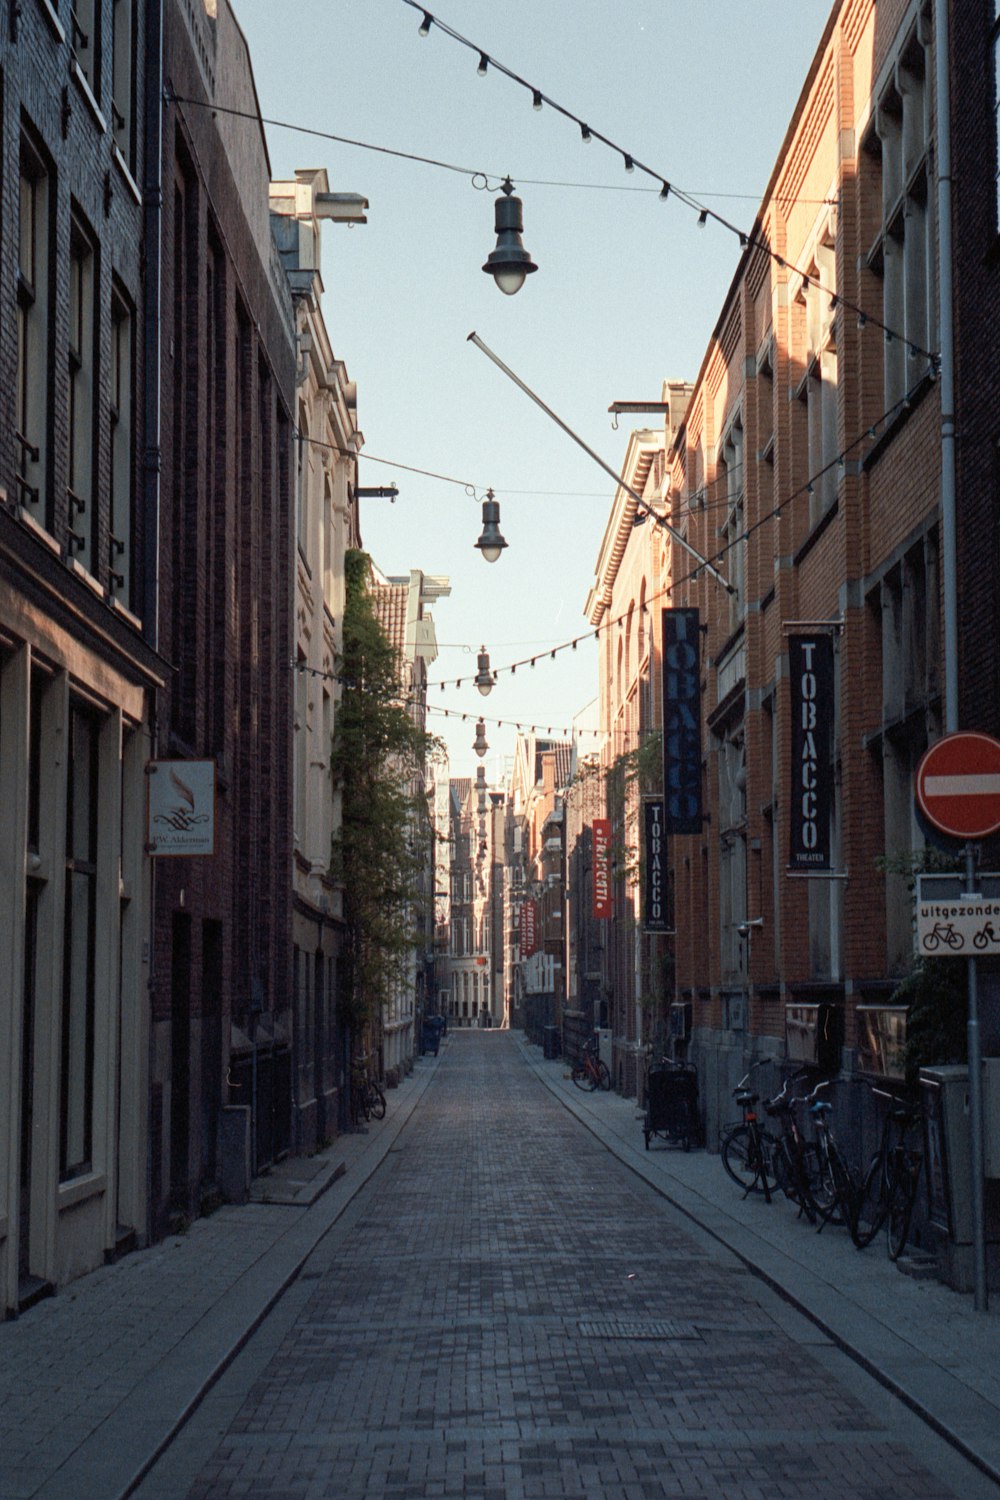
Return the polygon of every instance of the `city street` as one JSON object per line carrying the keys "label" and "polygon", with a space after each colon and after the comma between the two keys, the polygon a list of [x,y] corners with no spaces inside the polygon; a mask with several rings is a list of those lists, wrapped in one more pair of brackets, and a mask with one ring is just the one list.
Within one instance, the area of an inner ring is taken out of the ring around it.
{"label": "city street", "polygon": [[[996,1488],[725,1248],[640,1179],[546,1088],[514,1033],[453,1032],[424,1094],[380,1166],[304,1262],[301,1272],[136,1491],[145,1500],[331,1497],[475,1497],[487,1500],[579,1495],[630,1500],[704,1495],[728,1500],[871,1495],[910,1500],[997,1495]],[[594,1114],[625,1102],[595,1095]]]}

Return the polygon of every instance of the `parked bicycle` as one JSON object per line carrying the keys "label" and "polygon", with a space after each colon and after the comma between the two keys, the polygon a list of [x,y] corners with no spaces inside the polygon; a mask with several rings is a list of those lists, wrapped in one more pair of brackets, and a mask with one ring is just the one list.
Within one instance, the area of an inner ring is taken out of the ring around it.
{"label": "parked bicycle", "polygon": [[760,1096],[747,1087],[751,1073],[771,1060],[765,1057],[749,1069],[734,1091],[733,1096],[742,1111],[742,1119],[724,1128],[720,1149],[723,1167],[736,1184],[744,1190],[744,1198],[751,1192],[760,1192],[769,1204],[777,1182],[774,1165],[774,1156],[778,1143],[776,1138],[761,1128],[757,1107]]}
{"label": "parked bicycle", "polygon": [[599,1046],[597,1036],[592,1036],[585,1042],[580,1056],[573,1066],[571,1073],[572,1081],[580,1088],[586,1091],[600,1090],[611,1091],[611,1076],[606,1064],[599,1058]]}
{"label": "parked bicycle", "polygon": [[919,1106],[886,1091],[872,1087],[872,1092],[881,1099],[888,1101],[879,1146],[866,1171],[859,1201],[855,1242],[862,1248],[873,1240],[884,1224],[886,1229],[888,1254],[892,1261],[898,1260],[906,1246],[918,1193],[924,1157],[923,1148],[914,1144],[914,1133],[921,1119]]}
{"label": "parked bicycle", "polygon": [[352,1091],[352,1114],[355,1122],[359,1122],[362,1115],[366,1121],[384,1118],[386,1111],[386,1100],[380,1086],[365,1071],[359,1073],[355,1078]]}
{"label": "parked bicycle", "polygon": [[798,1206],[800,1215],[814,1225],[818,1218],[828,1219],[836,1210],[836,1197],[829,1177],[821,1168],[820,1152],[815,1141],[809,1140],[803,1135],[796,1112],[800,1105],[811,1106],[817,1102],[819,1091],[829,1086],[828,1081],[820,1081],[809,1095],[794,1097],[790,1092],[791,1084],[800,1081],[804,1074],[786,1081],[780,1093],[765,1105],[766,1114],[778,1120],[780,1128],[773,1163],[777,1185],[785,1195]]}

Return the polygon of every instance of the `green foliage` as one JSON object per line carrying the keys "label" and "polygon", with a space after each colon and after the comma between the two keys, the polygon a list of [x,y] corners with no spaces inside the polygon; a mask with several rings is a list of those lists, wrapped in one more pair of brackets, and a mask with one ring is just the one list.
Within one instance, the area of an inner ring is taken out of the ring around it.
{"label": "green foliage", "polygon": [[620,754],[607,766],[602,766],[593,756],[581,761],[572,784],[579,787],[596,784],[603,792],[605,810],[612,826],[609,855],[613,865],[628,884],[637,884],[640,872],[638,847],[626,841],[627,813],[641,797],[661,795],[663,786],[662,735],[660,731],[650,731],[644,735],[637,749]]}
{"label": "green foliage", "polygon": [[404,704],[397,655],[378,619],[369,589],[370,561],[365,553],[351,550],[345,558],[346,596],[342,655],[337,666],[344,688],[337,711],[332,760],[334,785],[341,798],[342,822],[333,842],[331,871],[343,886],[346,933],[342,957],[346,1018],[355,1028],[375,1016],[404,975],[417,932],[422,875],[432,840],[426,805],[421,790],[424,761],[433,741],[412,719]]}
{"label": "green foliage", "polygon": [[915,1083],[921,1066],[964,1062],[968,1059],[966,1030],[968,1002],[966,962],[959,958],[924,957],[917,960],[910,974],[904,978],[893,993],[892,1004],[908,1006],[906,1052],[905,1057],[907,1082]]}
{"label": "green foliage", "polygon": [[[922,1066],[965,1062],[967,1054],[967,964],[959,958],[917,957],[912,968],[892,993],[891,1003],[908,1007],[905,1061],[907,1082],[915,1083]],[[930,846],[877,858],[876,865],[888,876],[904,877],[908,893],[914,894],[917,874],[939,871],[944,872],[960,869],[961,859],[959,855]]]}

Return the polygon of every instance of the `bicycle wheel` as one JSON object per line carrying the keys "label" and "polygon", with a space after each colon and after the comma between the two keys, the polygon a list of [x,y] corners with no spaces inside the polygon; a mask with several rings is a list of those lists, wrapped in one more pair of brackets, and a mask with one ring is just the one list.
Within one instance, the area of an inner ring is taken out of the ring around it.
{"label": "bicycle wheel", "polygon": [[832,1162],[832,1151],[828,1143],[807,1146],[805,1158],[809,1175],[810,1195],[824,1226],[828,1223],[838,1226],[844,1223]]}
{"label": "bicycle wheel", "polygon": [[919,1177],[919,1162],[915,1163],[908,1158],[897,1164],[893,1182],[888,1213],[886,1220],[887,1246],[889,1257],[894,1263],[901,1256],[906,1245],[916,1199]]}
{"label": "bicycle wheel", "polygon": [[571,1074],[572,1080],[576,1086],[585,1091],[593,1091],[596,1084],[595,1078],[583,1060],[578,1060],[573,1066]]}
{"label": "bicycle wheel", "polygon": [[852,1237],[858,1249],[863,1249],[870,1245],[884,1224],[889,1211],[889,1197],[884,1161],[878,1152],[869,1163],[859,1195],[858,1207],[852,1230]]}
{"label": "bicycle wheel", "polygon": [[373,1083],[369,1089],[369,1105],[371,1116],[377,1119],[384,1119],[386,1112],[386,1101],[381,1089],[377,1084]]}
{"label": "bicycle wheel", "polygon": [[598,1061],[597,1066],[597,1087],[605,1091],[611,1091],[611,1076],[606,1064],[602,1061]]}
{"label": "bicycle wheel", "polygon": [[820,1174],[821,1184],[819,1192],[814,1191],[814,1196],[824,1222],[850,1229],[855,1212],[858,1193],[853,1177],[833,1137],[828,1135],[820,1153]]}
{"label": "bicycle wheel", "polygon": [[770,1189],[773,1178],[760,1144],[746,1124],[739,1124],[729,1131],[723,1139],[720,1152],[723,1166],[729,1176],[745,1193],[763,1191],[764,1172],[768,1173],[768,1184]]}

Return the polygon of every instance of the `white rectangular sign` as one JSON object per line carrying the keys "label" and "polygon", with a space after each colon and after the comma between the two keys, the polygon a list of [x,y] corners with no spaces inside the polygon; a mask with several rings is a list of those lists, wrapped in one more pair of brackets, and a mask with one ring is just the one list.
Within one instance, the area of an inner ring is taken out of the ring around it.
{"label": "white rectangular sign", "polygon": [[925,891],[920,890],[916,902],[916,929],[918,954],[942,957],[974,956],[1000,953],[1000,899],[983,895],[976,896],[960,895],[929,899]]}
{"label": "white rectangular sign", "polygon": [[148,800],[148,851],[153,857],[210,856],[214,854],[216,771],[215,760],[158,760],[149,762],[147,768]]}

